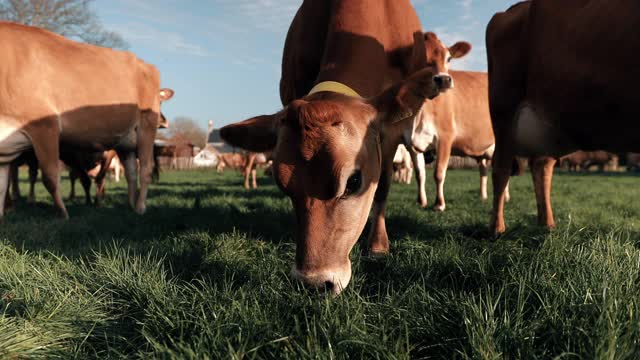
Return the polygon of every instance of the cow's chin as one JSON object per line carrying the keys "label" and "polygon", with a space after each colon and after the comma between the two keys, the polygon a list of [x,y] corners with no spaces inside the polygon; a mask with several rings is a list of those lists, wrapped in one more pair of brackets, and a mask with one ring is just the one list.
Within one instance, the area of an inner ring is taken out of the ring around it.
{"label": "cow's chin", "polygon": [[312,290],[316,290],[321,296],[338,296],[349,284],[351,277],[351,264],[348,260],[344,265],[328,269],[324,269],[316,271],[301,271],[294,265],[291,271],[291,276],[295,279],[302,282],[304,286]]}

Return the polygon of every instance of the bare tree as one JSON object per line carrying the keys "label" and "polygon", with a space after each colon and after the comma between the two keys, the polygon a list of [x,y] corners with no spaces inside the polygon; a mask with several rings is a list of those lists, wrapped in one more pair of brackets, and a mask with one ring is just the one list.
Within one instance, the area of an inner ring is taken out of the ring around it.
{"label": "bare tree", "polygon": [[93,0],[0,0],[0,19],[43,28],[67,37],[76,39],[91,44],[114,48],[125,49],[129,46],[119,34],[104,29],[96,14],[90,7]]}
{"label": "bare tree", "polygon": [[183,117],[178,117],[169,122],[169,126],[167,130],[167,138],[172,139],[186,139],[196,146],[203,148],[206,144],[206,139],[207,135],[206,131],[191,118],[182,116]]}

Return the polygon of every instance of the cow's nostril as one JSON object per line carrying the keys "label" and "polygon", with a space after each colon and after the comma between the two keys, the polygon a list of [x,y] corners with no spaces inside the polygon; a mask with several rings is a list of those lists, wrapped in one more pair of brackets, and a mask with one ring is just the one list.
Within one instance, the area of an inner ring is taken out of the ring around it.
{"label": "cow's nostril", "polygon": [[433,79],[435,83],[438,87],[442,87],[443,83],[443,78],[440,76],[435,76],[437,77],[433,77],[435,78]]}
{"label": "cow's nostril", "polygon": [[327,291],[333,291],[334,285],[335,284],[331,281],[325,281],[324,283],[326,292]]}

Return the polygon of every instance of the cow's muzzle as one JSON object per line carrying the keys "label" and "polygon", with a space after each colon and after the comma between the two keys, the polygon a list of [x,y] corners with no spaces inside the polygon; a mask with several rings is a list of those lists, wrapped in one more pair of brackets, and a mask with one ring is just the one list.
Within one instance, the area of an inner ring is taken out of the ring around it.
{"label": "cow's muzzle", "polygon": [[433,76],[433,80],[436,85],[440,90],[441,91],[445,91],[454,87],[454,84],[453,79],[449,74],[445,73],[441,73]]}

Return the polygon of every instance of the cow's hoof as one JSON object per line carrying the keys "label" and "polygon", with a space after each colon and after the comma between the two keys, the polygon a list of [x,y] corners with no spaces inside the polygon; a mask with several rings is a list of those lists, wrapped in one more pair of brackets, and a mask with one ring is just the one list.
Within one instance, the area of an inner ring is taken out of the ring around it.
{"label": "cow's hoof", "polygon": [[444,205],[435,205],[434,204],[433,211],[437,212],[441,212],[445,211],[446,206]]}
{"label": "cow's hoof", "polygon": [[139,215],[144,215],[144,214],[146,211],[146,207],[144,206],[140,207],[137,207],[135,210],[135,212]]}

